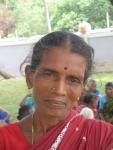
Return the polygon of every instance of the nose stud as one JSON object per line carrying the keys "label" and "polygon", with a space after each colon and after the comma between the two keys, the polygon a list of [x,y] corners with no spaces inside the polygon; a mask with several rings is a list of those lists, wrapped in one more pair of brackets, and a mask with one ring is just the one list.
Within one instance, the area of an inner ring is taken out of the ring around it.
{"label": "nose stud", "polygon": [[53,91],[56,89],[53,87],[52,90]]}
{"label": "nose stud", "polygon": [[77,97],[78,102],[80,98],[81,97]]}
{"label": "nose stud", "polygon": [[51,92],[55,92],[55,88],[56,89],[54,86],[52,89],[51,87]]}

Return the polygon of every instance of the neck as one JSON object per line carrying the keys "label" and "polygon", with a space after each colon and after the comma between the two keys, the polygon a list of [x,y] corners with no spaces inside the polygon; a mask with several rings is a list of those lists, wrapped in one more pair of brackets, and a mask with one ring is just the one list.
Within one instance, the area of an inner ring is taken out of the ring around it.
{"label": "neck", "polygon": [[41,115],[39,112],[35,112],[34,115],[33,120],[34,118],[34,130],[37,132],[39,132],[43,135],[44,134],[50,129],[60,122],[61,122],[69,115],[67,114],[64,116],[60,118],[59,117],[51,116],[46,116],[41,113]]}

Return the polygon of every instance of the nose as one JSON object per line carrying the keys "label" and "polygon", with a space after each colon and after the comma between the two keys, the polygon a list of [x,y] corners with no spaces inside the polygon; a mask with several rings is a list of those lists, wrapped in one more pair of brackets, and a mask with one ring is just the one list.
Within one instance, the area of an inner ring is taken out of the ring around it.
{"label": "nose", "polygon": [[55,93],[57,95],[61,96],[65,96],[67,92],[66,89],[66,85],[64,80],[59,80],[61,81],[56,81],[54,84],[52,90],[53,88],[53,93]]}

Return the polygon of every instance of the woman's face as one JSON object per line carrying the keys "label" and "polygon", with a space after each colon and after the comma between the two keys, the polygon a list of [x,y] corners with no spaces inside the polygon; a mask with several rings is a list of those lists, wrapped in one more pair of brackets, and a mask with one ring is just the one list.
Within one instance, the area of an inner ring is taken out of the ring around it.
{"label": "woman's face", "polygon": [[88,86],[88,90],[91,92],[95,92],[96,90],[96,84],[94,83],[90,83]]}
{"label": "woman's face", "polygon": [[26,73],[28,84],[33,90],[33,96],[36,102],[37,109],[38,113],[40,113],[46,116],[61,117],[67,116],[74,103],[81,94],[84,79],[84,75],[86,67],[86,63],[84,58],[78,54],[70,52],[67,48],[61,48],[57,47],[59,48],[53,48],[49,50],[48,51],[43,57],[41,62],[34,74],[30,73],[29,73],[28,69],[26,69]]}

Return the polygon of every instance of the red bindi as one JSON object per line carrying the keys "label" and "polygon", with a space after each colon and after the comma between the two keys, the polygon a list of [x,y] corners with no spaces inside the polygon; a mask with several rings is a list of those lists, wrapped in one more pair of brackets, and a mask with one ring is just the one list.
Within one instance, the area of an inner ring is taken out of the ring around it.
{"label": "red bindi", "polygon": [[67,70],[69,68],[65,67],[64,66],[64,70]]}

